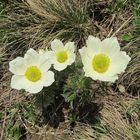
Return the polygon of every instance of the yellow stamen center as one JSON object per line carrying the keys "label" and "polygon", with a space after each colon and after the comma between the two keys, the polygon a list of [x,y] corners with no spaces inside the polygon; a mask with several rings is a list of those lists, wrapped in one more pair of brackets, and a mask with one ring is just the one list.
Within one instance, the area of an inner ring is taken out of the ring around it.
{"label": "yellow stamen center", "polygon": [[41,74],[42,76],[40,69],[36,66],[31,66],[29,67],[28,67],[25,73],[25,77],[30,81],[35,82],[41,79]]}
{"label": "yellow stamen center", "polygon": [[109,67],[110,63],[110,58],[105,54],[100,54],[96,55],[93,57],[92,64],[93,69],[99,73],[103,73],[107,71]]}
{"label": "yellow stamen center", "polygon": [[56,55],[57,59],[57,61],[61,63],[65,62],[68,58],[68,55],[66,51],[60,51],[62,52],[58,52]]}

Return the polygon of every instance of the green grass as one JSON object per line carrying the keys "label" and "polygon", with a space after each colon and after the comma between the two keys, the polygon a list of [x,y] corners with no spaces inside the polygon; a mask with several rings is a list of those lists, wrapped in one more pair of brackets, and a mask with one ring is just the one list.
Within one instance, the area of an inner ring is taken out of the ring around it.
{"label": "green grass", "polygon": [[[24,2],[17,0],[8,0],[7,2],[3,1],[0,2],[0,72],[3,74],[0,74],[0,90],[2,91],[0,97],[0,136],[5,140],[25,140],[38,138],[50,140],[54,139],[54,133],[56,140],[62,139],[75,140],[73,139],[106,140],[114,139],[116,140],[125,139],[136,140],[140,139],[140,102],[139,98],[140,72],[140,47],[139,49],[140,16],[139,12],[140,8],[140,4],[139,0],[118,0],[110,2],[103,0],[51,0],[41,0],[43,1],[29,0]],[[18,92],[14,90],[11,91],[10,84],[11,73],[8,72],[8,65],[9,61],[18,56],[22,56],[27,49],[32,47],[36,49],[50,47],[50,42],[55,38],[62,39],[64,42],[69,41],[75,41],[78,49],[84,45],[88,35],[92,35],[100,37],[102,39],[115,34],[117,36],[122,48],[121,49],[126,51],[132,58],[132,59],[125,73],[121,74],[119,80],[114,84],[107,84],[84,78],[80,61],[66,71],[59,73],[55,83],[41,94],[37,94],[36,96],[28,95],[23,91]],[[133,15],[133,18],[128,22],[125,21]],[[77,71],[75,71],[75,67],[79,67]],[[121,27],[125,22],[125,26]]]}
{"label": "green grass", "polygon": [[[21,43],[19,44],[25,43],[24,46],[28,46],[30,43],[33,47],[40,46],[44,46],[44,47],[48,46],[48,42],[53,39],[55,38],[59,38],[65,40],[69,40],[76,41],[78,45],[79,44],[83,43],[85,39],[89,34],[93,34],[93,36],[95,32],[94,23],[93,19],[91,19],[88,13],[88,6],[87,2],[81,2],[77,0],[75,1],[68,0],[62,1],[63,0],[52,1],[50,0],[46,2],[47,1],[38,2],[33,0],[28,2],[23,3],[19,2],[12,2],[12,7],[8,9],[10,13],[8,19],[7,17],[8,22],[3,26],[8,27],[6,28],[10,27],[13,38],[18,38],[16,43]],[[37,9],[39,8],[40,10]]]}

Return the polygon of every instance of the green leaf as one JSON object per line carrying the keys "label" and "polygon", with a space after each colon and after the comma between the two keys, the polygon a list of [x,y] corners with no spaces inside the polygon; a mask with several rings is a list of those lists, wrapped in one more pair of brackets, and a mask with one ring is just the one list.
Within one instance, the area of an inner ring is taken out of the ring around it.
{"label": "green leaf", "polygon": [[76,93],[75,92],[73,93],[62,94],[62,95],[65,99],[66,102],[72,102],[76,97]]}
{"label": "green leaf", "polygon": [[16,123],[13,125],[8,125],[10,126],[6,128],[6,132],[7,136],[11,139],[9,140],[19,140],[19,139],[21,135],[21,128],[20,124]]}
{"label": "green leaf", "polygon": [[122,39],[125,41],[130,41],[133,37],[134,36],[130,33],[123,35]]}
{"label": "green leaf", "polygon": [[1,112],[0,113],[0,120],[1,120],[4,114]]}

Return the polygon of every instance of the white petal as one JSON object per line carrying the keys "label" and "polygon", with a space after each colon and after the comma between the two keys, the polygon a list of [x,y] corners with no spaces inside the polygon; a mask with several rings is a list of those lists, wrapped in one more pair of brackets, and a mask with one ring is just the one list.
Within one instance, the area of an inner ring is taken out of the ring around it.
{"label": "white petal", "polygon": [[9,66],[9,70],[13,73],[17,75],[23,75],[26,69],[26,67],[25,63],[24,58],[20,57],[17,57],[17,58],[11,61],[10,60]]}
{"label": "white petal", "polygon": [[49,50],[45,51],[44,56],[42,57],[46,57],[48,59],[50,59],[50,57],[53,56],[51,55],[55,53],[52,51],[47,51]]}
{"label": "white petal", "polygon": [[121,74],[119,73],[124,72],[128,64],[131,59],[126,53],[126,52],[121,51],[121,52],[116,53],[115,55],[111,57],[110,69],[110,73],[117,74]]}
{"label": "white petal", "polygon": [[101,53],[102,52],[112,56],[113,55],[118,52],[120,51],[120,46],[116,37],[111,37],[113,38],[107,38],[102,41]]}
{"label": "white petal", "polygon": [[108,81],[114,83],[118,78],[118,76],[116,75],[114,76],[110,77],[112,76],[108,77],[110,76],[104,78],[103,82],[104,81]]}
{"label": "white petal", "polygon": [[18,90],[23,89],[25,89],[29,87],[30,86],[30,82],[23,76],[15,75],[13,75],[11,81],[11,87]]}
{"label": "white petal", "polygon": [[93,68],[92,67],[92,63],[93,55],[91,56],[87,50],[88,48],[87,47],[83,47],[83,48],[79,50],[81,57],[84,68],[85,72],[89,73],[88,72],[90,73],[91,72]]}
{"label": "white petal", "polygon": [[72,65],[70,64],[74,63],[76,57],[75,53],[71,53],[70,55],[69,53],[69,59],[68,57],[67,65]]}
{"label": "white petal", "polygon": [[46,61],[42,64],[40,66],[40,70],[43,72],[45,72],[49,70],[51,66],[51,62],[48,60]]}
{"label": "white petal", "polygon": [[49,51],[49,60],[51,64],[54,64],[56,61],[56,53],[53,51]]}
{"label": "white petal", "polygon": [[54,73],[51,71],[47,71],[49,72],[43,73],[41,81],[42,81],[43,85],[43,86],[47,87],[51,85],[55,80],[54,77]]}
{"label": "white petal", "polygon": [[88,66],[89,67],[86,66],[83,68],[85,72],[85,76],[88,77],[90,77],[94,80],[99,80],[104,81],[108,82],[106,81],[111,82],[116,82],[114,81],[118,79],[118,76],[117,75],[113,75],[111,76],[106,73],[104,73],[100,74],[102,73],[98,73]]}
{"label": "white petal", "polygon": [[57,39],[55,39],[55,40],[51,42],[51,49],[54,51],[60,51],[64,49],[64,45],[63,45],[62,41],[61,41]]}
{"label": "white petal", "polygon": [[85,65],[83,68],[83,69],[85,73],[86,78],[87,77],[91,77],[95,80],[97,80],[98,79],[96,74],[94,74],[93,68],[92,70],[89,66]]}
{"label": "white petal", "polygon": [[98,74],[98,80],[109,82],[110,82],[114,83],[118,78],[118,76],[116,75],[110,76],[106,74]]}
{"label": "white petal", "polygon": [[24,57],[26,61],[27,65],[35,65],[39,63],[40,58],[40,54],[33,49],[31,47],[26,53],[24,56]]}
{"label": "white petal", "polygon": [[87,51],[87,47],[81,47],[83,48],[79,49],[79,51],[82,61],[83,65],[87,63],[88,59],[89,59]]}
{"label": "white petal", "polygon": [[43,49],[39,49],[39,54],[44,54],[45,52],[45,50]]}
{"label": "white petal", "polygon": [[89,48],[89,53],[98,53],[99,52],[101,47],[102,47],[102,43],[100,39],[92,36],[89,36],[87,41],[86,42],[88,50]]}
{"label": "white petal", "polygon": [[38,52],[31,48],[26,52],[25,57],[27,55],[32,57],[36,57],[38,54]]}
{"label": "white petal", "polygon": [[61,71],[65,69],[67,66],[67,64],[65,63],[57,63],[57,61],[54,65],[54,69],[58,70],[56,71]]}
{"label": "white petal", "polygon": [[67,52],[73,53],[75,51],[75,47],[74,42],[69,42],[67,44],[66,42],[65,48],[69,51]]}
{"label": "white petal", "polygon": [[51,65],[51,61],[50,58],[51,60],[50,56],[50,52],[45,52],[44,54],[40,55],[40,56],[39,60],[40,58],[39,62],[39,66],[42,72],[45,72],[50,69]]}
{"label": "white petal", "polygon": [[43,85],[41,80],[37,82],[32,82],[32,84],[28,87],[30,88],[25,89],[26,91],[32,93],[36,93],[40,92],[43,88]]}

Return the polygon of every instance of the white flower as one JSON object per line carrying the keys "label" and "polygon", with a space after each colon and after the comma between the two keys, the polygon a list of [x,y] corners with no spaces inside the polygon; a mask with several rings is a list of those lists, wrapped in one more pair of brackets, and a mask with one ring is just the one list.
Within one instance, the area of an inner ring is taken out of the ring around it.
{"label": "white flower", "polygon": [[47,56],[45,57],[50,58],[50,54],[51,54],[48,50],[47,46],[45,49],[39,49],[38,51],[39,55],[40,53],[41,55],[46,53]]}
{"label": "white flower", "polygon": [[54,74],[51,70],[50,72],[49,69],[51,66],[50,62],[48,60],[48,56],[46,55],[37,53],[35,50],[31,49],[29,49],[25,55],[24,58],[20,57],[18,57],[10,62],[9,65],[9,69],[14,75],[12,76],[11,83],[11,87],[18,90],[23,89],[24,89],[28,92],[32,93],[36,93],[40,92],[43,88],[43,87],[47,87],[51,85],[54,81]]}
{"label": "white flower", "polygon": [[131,59],[124,51],[120,51],[120,46],[118,42],[116,37],[109,38],[105,39],[102,41],[98,38],[92,37],[94,36],[89,36],[88,40],[86,42],[87,47],[83,47],[83,48],[79,50],[83,64],[84,67],[83,67],[85,74],[85,76],[90,77],[94,80],[98,80],[105,81],[115,82],[116,79],[118,79],[118,74],[125,71],[127,65]]}
{"label": "white flower", "polygon": [[66,43],[65,47],[64,45],[60,40],[56,39],[55,40],[51,42],[51,50],[52,48],[51,54],[51,58],[50,56],[51,61],[54,66],[54,70],[55,69],[59,71],[60,71],[64,70],[67,66],[72,64],[75,60],[75,55],[74,51],[75,49],[74,42],[70,42]]}

